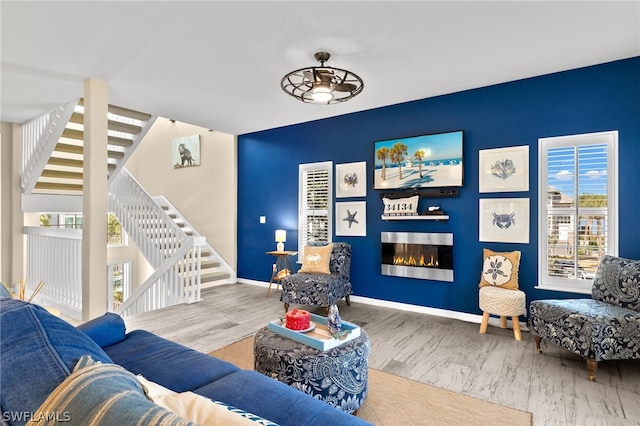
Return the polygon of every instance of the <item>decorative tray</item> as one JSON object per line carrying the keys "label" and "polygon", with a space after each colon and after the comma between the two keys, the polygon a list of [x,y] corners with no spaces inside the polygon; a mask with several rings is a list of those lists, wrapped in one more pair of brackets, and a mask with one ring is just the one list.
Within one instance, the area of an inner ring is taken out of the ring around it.
{"label": "decorative tray", "polygon": [[307,332],[294,331],[286,328],[281,320],[270,321],[268,329],[281,335],[307,345],[315,349],[322,351],[328,350],[343,344],[360,336],[361,330],[359,326],[342,320],[342,332],[346,332],[338,338],[334,338],[327,329],[327,318],[322,316],[311,313],[309,318],[316,324],[315,328]]}

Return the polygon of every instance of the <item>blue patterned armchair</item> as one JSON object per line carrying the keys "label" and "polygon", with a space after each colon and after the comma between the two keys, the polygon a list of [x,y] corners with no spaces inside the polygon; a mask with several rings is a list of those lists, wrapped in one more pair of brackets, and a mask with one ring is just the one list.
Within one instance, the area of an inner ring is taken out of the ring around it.
{"label": "blue patterned armchair", "polygon": [[[281,280],[282,289],[281,300],[284,304],[285,313],[287,312],[290,304],[296,304],[318,306],[324,307],[326,312],[330,306],[336,304],[343,296],[349,306],[350,302],[349,295],[353,292],[350,280],[351,246],[347,243],[334,241],[329,262],[330,275],[299,272],[288,276]],[[309,242],[308,246],[325,246],[327,242]]]}
{"label": "blue patterned armchair", "polygon": [[598,362],[606,360],[633,359],[640,358],[640,261],[621,258],[606,255],[600,260],[593,282],[591,299],[541,300],[531,302],[528,323],[529,330],[534,335],[537,352],[541,352],[540,345],[541,339],[545,339],[585,358],[590,380],[594,381]]}

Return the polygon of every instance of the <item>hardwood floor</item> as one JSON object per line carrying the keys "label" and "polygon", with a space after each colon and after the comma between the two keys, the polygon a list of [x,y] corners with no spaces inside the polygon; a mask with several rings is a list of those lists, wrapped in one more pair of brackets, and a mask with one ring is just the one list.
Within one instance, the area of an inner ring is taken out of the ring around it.
{"label": "hardwood floor", "polygon": [[[343,300],[338,304],[342,318],[366,328],[371,341],[370,367],[467,395],[534,413],[534,425],[640,425],[640,360],[600,363],[596,376],[597,382],[589,382],[584,360],[553,345],[543,343],[543,354],[535,353],[532,337],[524,330],[521,341],[514,340],[512,331],[490,326],[486,334],[479,334],[479,324],[353,302],[348,307]],[[245,284],[230,284],[203,290],[203,302],[189,305],[181,305],[126,318],[127,330],[142,328],[207,353],[254,334],[257,330],[284,313],[279,291],[274,291],[266,298],[266,288]],[[309,309],[321,315],[321,309]]]}

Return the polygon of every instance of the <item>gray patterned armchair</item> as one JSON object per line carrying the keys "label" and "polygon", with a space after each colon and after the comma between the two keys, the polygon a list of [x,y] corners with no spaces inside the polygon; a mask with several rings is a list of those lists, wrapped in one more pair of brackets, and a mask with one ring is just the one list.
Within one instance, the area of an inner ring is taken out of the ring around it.
{"label": "gray patterned armchair", "polygon": [[[284,304],[285,313],[287,312],[290,304],[321,306],[327,311],[329,306],[336,304],[338,300],[344,297],[348,306],[350,302],[349,295],[353,292],[350,280],[351,246],[347,243],[334,241],[329,262],[330,275],[299,272],[282,279],[281,283],[282,287],[281,300]],[[309,242],[308,246],[325,246],[327,242]]]}
{"label": "gray patterned armchair", "polygon": [[592,299],[540,300],[531,302],[528,326],[535,339],[536,349],[541,352],[540,345],[541,339],[548,340],[585,358],[590,380],[594,381],[598,362],[606,360],[633,359],[640,358],[640,261],[615,257],[606,255],[600,261],[592,284]]}

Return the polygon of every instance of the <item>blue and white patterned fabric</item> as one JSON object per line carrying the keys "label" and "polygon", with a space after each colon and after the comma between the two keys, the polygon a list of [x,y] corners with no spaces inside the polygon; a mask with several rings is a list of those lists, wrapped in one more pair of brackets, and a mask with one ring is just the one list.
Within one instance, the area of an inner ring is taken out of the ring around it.
{"label": "blue and white patterned fabric", "polygon": [[540,300],[531,302],[528,326],[531,333],[545,340],[552,342],[581,356],[595,361],[640,358],[640,261],[615,257],[606,255],[602,258],[598,266],[592,286],[592,299]]}
{"label": "blue and white patterned fabric", "polygon": [[[280,300],[286,304],[296,304],[328,307],[337,303],[337,301],[352,294],[352,286],[350,282],[351,247],[349,243],[339,242],[334,242],[329,265],[330,275],[304,273],[296,273],[282,279],[282,291]],[[325,242],[310,242],[309,246],[322,246],[328,244]]]}
{"label": "blue and white patterned fabric", "polygon": [[362,328],[360,336],[339,346],[324,352],[283,336],[264,328],[258,331],[255,336],[254,349],[255,370],[276,379],[348,413],[354,413],[364,402],[368,392],[368,357],[370,350],[370,344],[367,333]]}

